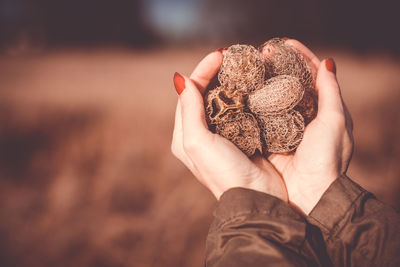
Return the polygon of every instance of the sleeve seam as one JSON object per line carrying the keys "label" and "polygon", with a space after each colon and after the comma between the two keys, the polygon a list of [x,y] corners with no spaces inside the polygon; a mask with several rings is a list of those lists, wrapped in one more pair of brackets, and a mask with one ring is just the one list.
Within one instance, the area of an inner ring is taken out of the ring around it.
{"label": "sleeve seam", "polygon": [[[255,212],[244,212],[235,214],[235,215],[225,219],[219,223],[215,226],[215,230],[218,231],[230,223],[237,222],[243,220],[242,218],[238,218],[240,217],[253,214],[266,215],[270,215],[269,211],[257,211]],[[288,216],[281,216],[283,217],[287,217],[291,218]],[[294,218],[292,219],[298,220],[298,218]]]}
{"label": "sleeve seam", "polygon": [[266,212],[258,211],[256,212],[246,212],[238,213],[233,216],[227,218],[222,221],[216,226],[216,230],[220,230],[225,226],[230,223],[235,222],[242,220],[242,218],[237,218],[239,217],[254,214],[260,214],[265,215],[269,214]]}

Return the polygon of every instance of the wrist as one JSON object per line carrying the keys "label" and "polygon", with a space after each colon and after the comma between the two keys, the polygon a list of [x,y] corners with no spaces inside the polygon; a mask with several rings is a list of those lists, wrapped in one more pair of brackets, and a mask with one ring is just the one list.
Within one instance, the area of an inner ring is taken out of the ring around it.
{"label": "wrist", "polygon": [[297,207],[306,214],[309,214],[312,210],[317,204],[323,195],[332,183],[336,180],[339,175],[333,174],[321,174],[319,175],[313,175],[301,176],[295,177],[298,181],[295,188],[290,188],[289,197],[290,203]]}
{"label": "wrist", "polygon": [[283,181],[281,177],[277,176],[267,177],[265,175],[261,175],[250,181],[239,183],[232,184],[221,189],[219,188],[210,188],[210,189],[218,201],[222,195],[227,191],[233,188],[241,188],[248,189],[267,194],[280,199],[285,202],[288,202],[288,196],[286,188]]}
{"label": "wrist", "polygon": [[265,173],[259,177],[246,187],[250,189],[268,194],[275,197],[280,199],[286,202],[288,202],[288,195],[286,187],[282,178],[278,175],[269,175]]}

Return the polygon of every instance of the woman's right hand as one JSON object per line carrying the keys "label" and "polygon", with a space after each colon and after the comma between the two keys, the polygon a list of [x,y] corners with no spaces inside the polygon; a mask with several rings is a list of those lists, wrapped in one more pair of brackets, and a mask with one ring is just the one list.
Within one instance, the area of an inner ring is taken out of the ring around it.
{"label": "woman's right hand", "polygon": [[203,184],[219,199],[222,194],[229,189],[235,187],[239,187],[246,188],[266,193],[281,199],[287,202],[287,192],[282,178],[277,172],[267,159],[259,155],[254,156],[250,159],[231,142],[217,134],[210,132],[205,120],[205,113],[202,94],[203,94],[210,81],[217,73],[222,63],[223,57],[222,52],[217,50],[206,57],[201,61],[195,69],[190,78],[184,77],[176,73],[174,77],[174,83],[179,96],[175,118],[175,124],[171,148],[174,155],[183,162],[202,184]]}

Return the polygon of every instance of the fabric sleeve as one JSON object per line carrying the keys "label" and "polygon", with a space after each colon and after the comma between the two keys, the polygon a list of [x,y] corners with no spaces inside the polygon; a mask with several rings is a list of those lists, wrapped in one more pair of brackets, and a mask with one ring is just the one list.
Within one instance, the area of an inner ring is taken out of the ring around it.
{"label": "fabric sleeve", "polygon": [[377,200],[373,195],[345,176],[341,176],[328,189],[314,208],[309,215],[308,221],[321,229],[327,247],[327,251],[335,266],[400,266],[400,214],[390,207]]}
{"label": "fabric sleeve", "polygon": [[321,233],[318,228],[307,223],[304,217],[288,204],[279,199],[264,193],[242,188],[233,188],[224,193],[221,197],[214,212],[214,219],[207,238],[206,251],[206,266],[210,267],[263,266],[332,266],[326,251]]}

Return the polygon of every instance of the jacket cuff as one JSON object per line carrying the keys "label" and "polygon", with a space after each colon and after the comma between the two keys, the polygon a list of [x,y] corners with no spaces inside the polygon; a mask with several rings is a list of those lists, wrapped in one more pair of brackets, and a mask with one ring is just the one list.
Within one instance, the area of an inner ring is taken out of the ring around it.
{"label": "jacket cuff", "polygon": [[348,211],[352,209],[357,200],[369,192],[367,191],[344,175],[342,175],[333,182],[310,213],[307,219],[309,222],[317,226],[326,233],[330,233],[335,230]]}
{"label": "jacket cuff", "polygon": [[319,229],[307,223],[305,218],[291,206],[280,199],[258,191],[242,188],[232,188],[224,193],[221,197],[214,212],[215,218],[212,224],[207,238],[206,255],[206,266],[315,266],[331,266],[329,258],[324,250],[323,241]]}
{"label": "jacket cuff", "polygon": [[288,218],[292,218],[296,220],[304,221],[304,219],[292,206],[278,198],[268,194],[250,189],[240,188],[232,188],[223,193],[214,211],[214,215],[219,225],[223,224],[235,218],[242,217],[246,217],[252,214],[262,215],[270,217]]}

